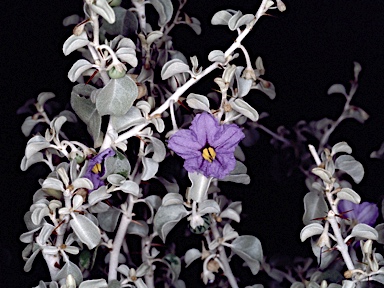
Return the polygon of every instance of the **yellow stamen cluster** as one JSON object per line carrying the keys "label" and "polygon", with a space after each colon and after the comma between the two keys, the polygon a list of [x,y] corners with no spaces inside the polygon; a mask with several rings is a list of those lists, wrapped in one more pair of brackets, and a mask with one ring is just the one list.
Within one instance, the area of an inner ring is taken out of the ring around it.
{"label": "yellow stamen cluster", "polygon": [[209,148],[204,148],[202,152],[202,154],[203,158],[211,163],[212,163],[212,162],[215,158],[216,157],[216,153],[214,149],[211,147],[207,147]]}
{"label": "yellow stamen cluster", "polygon": [[92,172],[96,174],[100,173],[101,171],[101,165],[102,164],[99,163],[95,164],[96,165],[92,168]]}

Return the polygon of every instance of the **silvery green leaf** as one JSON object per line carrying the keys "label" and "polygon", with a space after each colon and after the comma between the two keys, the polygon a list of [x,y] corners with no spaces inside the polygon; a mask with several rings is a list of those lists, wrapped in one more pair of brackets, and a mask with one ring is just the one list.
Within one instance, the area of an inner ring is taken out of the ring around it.
{"label": "silvery green leaf", "polygon": [[245,155],[240,146],[236,146],[234,154],[235,158],[241,161],[245,161]]}
{"label": "silvery green leaf", "polygon": [[322,193],[314,192],[309,192],[305,195],[304,200],[304,207],[305,211],[303,217],[303,222],[306,226],[307,225],[314,222],[320,222],[320,220],[313,220],[316,218],[320,218],[326,216],[327,211],[329,210]]}
{"label": "silvery green leaf", "polygon": [[198,208],[199,206],[198,210],[201,215],[205,214],[214,213],[219,214],[220,212],[220,208],[216,201],[215,200],[207,199],[209,200],[205,200],[200,203],[199,202]]}
{"label": "silvery green leaf", "polygon": [[324,182],[328,183],[332,183],[331,177],[332,179],[332,174],[328,171],[322,168],[316,167],[311,170],[311,172],[321,178]]}
{"label": "silvery green leaf", "polygon": [[235,101],[231,102],[230,103],[232,108],[236,111],[245,116],[254,122],[258,120],[259,116],[258,112],[251,106],[248,103],[241,99],[237,99]]}
{"label": "silvery green leaf", "polygon": [[20,165],[20,169],[23,171],[25,171],[32,165],[36,163],[41,162],[44,160],[44,157],[42,153],[40,152],[38,152],[34,154],[29,158],[27,159],[25,155],[22,160]]}
{"label": "silvery green leaf", "polygon": [[164,122],[162,118],[152,117],[150,121],[152,122],[150,123],[153,123],[156,129],[159,133],[162,133],[164,131],[165,127],[165,126]]}
{"label": "silvery green leaf", "polygon": [[183,218],[189,214],[183,205],[171,205],[167,206],[160,206],[155,216],[154,221],[154,229],[158,234],[161,239],[165,242],[165,240],[168,234],[179,221]]}
{"label": "silvery green leaf", "polygon": [[98,188],[98,189],[91,192],[88,197],[88,203],[92,206],[96,204],[101,201],[108,199],[112,196],[109,192],[108,194],[107,191],[106,186],[102,186]]}
{"label": "silvery green leaf", "polygon": [[[111,281],[109,281],[108,288],[121,288],[121,286],[120,281],[119,281],[115,279]],[[109,255],[108,253],[107,257]]]}
{"label": "silvery green leaf", "polygon": [[132,106],[128,111],[127,113],[121,116],[111,116],[111,123],[113,127],[118,133],[128,129],[131,127],[142,124],[146,122],[145,118],[142,116],[140,110],[134,106]]}
{"label": "silvery green leaf", "polygon": [[191,93],[187,96],[187,100],[186,101],[190,108],[197,109],[209,112],[210,110],[210,104],[208,98],[205,96],[193,93]]}
{"label": "silvery green leaf", "polygon": [[356,184],[360,183],[364,176],[364,169],[361,163],[353,158],[352,156],[348,155],[340,155],[335,161],[335,165],[336,169],[339,169],[345,172],[352,177],[352,178]]}
{"label": "silvery green leaf", "polygon": [[181,194],[177,193],[168,193],[163,197],[162,202],[162,206],[178,205],[182,205],[184,202],[183,197]]}
{"label": "silvery green leaf", "polygon": [[[378,237],[377,242],[381,244],[384,244],[384,223],[380,223],[382,224],[378,224],[375,228],[375,229],[378,233]],[[25,243],[29,243],[30,242],[26,242],[22,241]],[[21,237],[20,238],[21,240]]]}
{"label": "silvery green leaf", "polygon": [[255,16],[251,14],[242,15],[241,11],[239,11],[231,17],[228,22],[228,25],[229,29],[233,31],[237,29],[241,26],[243,25],[247,25],[249,23],[253,20],[254,20]]}
{"label": "silvery green leaf", "polygon": [[70,261],[68,261],[62,268],[53,278],[53,280],[58,281],[62,279],[66,279],[69,274],[71,274],[75,280],[76,281],[76,285],[79,285],[83,280],[83,276],[81,271],[77,265]]}
{"label": "silvery green leaf", "polygon": [[300,234],[300,238],[303,243],[307,238],[314,236],[315,235],[323,234],[322,233],[324,229],[324,228],[321,224],[317,223],[312,223],[307,225],[301,230]]}
{"label": "silvery green leaf", "polygon": [[356,283],[353,281],[347,280],[343,280],[342,283],[342,285],[343,283],[342,288],[354,288],[356,287]]}
{"label": "silvery green leaf", "polygon": [[90,62],[84,59],[79,59],[81,60],[76,61],[71,68],[68,73],[68,77],[71,82],[75,82],[84,72],[92,68],[94,66]]}
{"label": "silvery green leaf", "polygon": [[327,94],[329,95],[335,93],[339,93],[344,95],[347,96],[346,90],[344,86],[340,84],[335,84],[331,86],[328,90]]}
{"label": "silvery green leaf", "polygon": [[[114,7],[112,8],[115,14],[115,22],[110,24],[111,23],[105,22],[103,21],[102,27],[101,28],[109,34],[112,35],[133,35],[137,30],[138,26],[138,22],[137,18],[134,13],[119,6],[118,7]],[[111,48],[114,49],[114,48],[111,44]]]}
{"label": "silvery green leaf", "polygon": [[337,194],[337,198],[341,199],[342,200],[347,200],[352,202],[356,204],[359,204],[361,200],[361,197],[353,190],[349,188],[342,188]]}
{"label": "silvery green leaf", "polygon": [[84,188],[89,190],[93,189],[93,183],[87,178],[76,178],[72,183],[73,189],[75,190],[80,188]]}
{"label": "silvery green leaf", "polygon": [[25,264],[23,269],[25,272],[29,272],[31,270],[33,262],[36,257],[40,251],[40,249],[36,249],[28,259]]}
{"label": "silvery green leaf", "polygon": [[[27,211],[24,216],[23,218],[25,223],[28,230],[32,230],[40,228],[43,223],[39,223],[36,225],[33,223],[31,217],[32,213],[31,211]],[[29,242],[25,242],[23,243],[28,243],[33,242],[31,241]]]}
{"label": "silvery green leaf", "polygon": [[352,148],[345,142],[340,142],[336,144],[331,148],[331,156],[333,156],[337,153],[344,152],[344,153],[351,154],[352,152]]}
{"label": "silvery green leaf", "polygon": [[42,205],[42,207],[34,209],[31,216],[31,221],[32,219],[33,224],[38,225],[39,225],[44,217],[50,214],[49,209],[46,205]]}
{"label": "silvery green leaf", "polygon": [[121,212],[120,210],[114,207],[110,207],[106,212],[100,213],[97,216],[99,221],[100,228],[107,232],[114,232]]}
{"label": "silvery green leaf", "polygon": [[161,198],[159,196],[155,195],[151,195],[147,197],[143,200],[147,203],[147,205],[152,207],[153,209],[157,210],[161,205]]}
{"label": "silvery green leaf", "polygon": [[201,24],[199,20],[194,17],[191,17],[192,23],[187,23],[188,26],[192,28],[197,35],[200,35],[202,30],[201,29]]}
{"label": "silvery green leaf", "polygon": [[100,213],[105,212],[109,209],[109,205],[103,202],[98,202],[98,203],[88,208],[88,211],[91,213]]}
{"label": "silvery green leaf", "polygon": [[23,123],[21,127],[22,132],[27,138],[31,133],[32,129],[39,123],[42,122],[42,121],[38,119],[36,120],[31,117],[33,116],[28,116]]}
{"label": "silvery green leaf", "polygon": [[164,159],[166,155],[166,151],[164,143],[160,140],[155,137],[148,136],[148,137],[151,141],[152,142],[148,145],[146,150],[145,151],[145,155],[146,155],[153,152],[153,154],[152,159],[157,162],[162,162]]}
{"label": "silvery green leaf", "polygon": [[36,153],[40,151],[49,147],[50,147],[51,144],[43,137],[39,135],[36,135],[27,142],[27,145],[25,151],[25,155],[27,159],[29,158]]}
{"label": "silvery green leaf", "polygon": [[261,81],[256,85],[256,89],[260,90],[261,91],[267,95],[272,101],[276,96],[275,88],[272,82],[268,82],[269,87],[264,86],[263,81]]}
{"label": "silvery green leaf", "polygon": [[202,174],[196,172],[190,173],[192,172],[188,172],[188,176],[192,184],[188,192],[188,199],[190,199],[199,203],[207,199],[207,192],[209,187],[212,180],[212,177],[206,177]]}
{"label": "silvery green leaf", "polygon": [[362,223],[358,223],[358,224],[354,226],[350,235],[350,237],[357,237],[365,239],[377,240],[379,236],[377,231],[372,227],[366,224]]}
{"label": "silvery green leaf", "polygon": [[240,221],[240,217],[239,213],[234,210],[230,208],[228,208],[223,211],[223,212],[220,213],[220,217],[223,218],[227,218],[235,221],[239,223]]}
{"label": "silvery green leaf", "polygon": [[124,77],[116,79],[111,79],[100,91],[97,96],[96,101],[96,106],[97,110],[101,116],[106,115],[122,116],[122,115],[126,114],[133,104],[137,97],[138,93],[138,89],[136,84],[129,75],[125,75]]}
{"label": "silvery green leaf", "polygon": [[135,220],[134,222],[132,221],[129,223],[126,234],[132,234],[137,235],[143,238],[147,237],[148,236],[149,228],[146,222],[142,220]]}
{"label": "silvery green leaf", "polygon": [[110,174],[109,176],[108,174],[107,181],[111,184],[117,186],[119,186],[124,182],[126,178],[119,174]]}
{"label": "silvery green leaf", "polygon": [[346,118],[352,118],[356,120],[361,123],[364,123],[369,117],[369,116],[364,110],[359,107],[354,106],[350,106],[347,110],[343,112],[342,116],[343,116]]}
{"label": "silvery green leaf", "polygon": [[124,154],[117,150],[115,152],[115,156],[106,158],[105,163],[105,172],[103,176],[104,177],[101,177],[102,180],[106,179],[110,174],[119,174],[124,177],[127,178],[131,170],[131,167],[129,162],[127,158]]}
{"label": "silvery green leaf", "polygon": [[[30,230],[30,231],[24,233],[20,235],[19,240],[24,243],[32,243],[34,240],[36,236],[35,234],[41,227],[39,226],[35,228]],[[29,225],[32,225],[37,226],[31,222],[30,223]],[[31,214],[31,212],[28,213]]]}
{"label": "silvery green leaf", "polygon": [[159,167],[159,163],[155,161],[151,158],[145,157],[144,156],[142,160],[143,166],[143,172],[141,176],[142,180],[145,181],[149,180],[150,179],[154,177],[157,172]]}
{"label": "silvery green leaf", "polygon": [[96,0],[92,2],[92,5],[89,5],[90,9],[91,9],[102,17],[109,23],[111,24],[115,22],[115,14],[111,6],[109,5],[107,0]]}
{"label": "silvery green leaf", "polygon": [[[79,117],[87,126],[88,130],[92,137],[95,142],[97,141],[100,135],[101,131],[101,117],[96,108],[95,104],[89,99],[80,96],[78,92],[82,93],[86,93],[90,95],[92,90],[93,91],[97,89],[89,85],[78,84],[74,87],[71,96],[71,105],[75,112]],[[83,94],[81,94],[87,96],[89,95]]]}
{"label": "silvery green leaf", "polygon": [[178,193],[179,189],[179,187],[177,183],[174,183],[167,180],[162,177],[153,177],[155,178],[163,184],[163,185],[166,189],[168,193]]}
{"label": "silvery green leaf", "polygon": [[62,49],[65,56],[69,55],[72,52],[87,45],[90,41],[88,39],[87,34],[84,30],[80,35],[72,35],[64,42],[63,47]]}
{"label": "silvery green leaf", "polygon": [[45,103],[50,99],[54,98],[55,96],[55,94],[51,92],[42,92],[38,95],[37,100],[37,101],[40,106],[44,106]]}
{"label": "silvery green leaf", "polygon": [[48,241],[48,240],[55,228],[53,225],[46,223],[43,225],[38,237],[36,237],[36,241],[39,245],[44,246]]}
{"label": "silvery green leaf", "polygon": [[149,114],[151,110],[151,105],[146,101],[141,100],[136,103],[136,107],[141,110],[146,114]]}
{"label": "silvery green leaf", "polygon": [[158,25],[162,27],[164,26],[171,20],[173,12],[173,6],[171,0],[149,0],[149,1],[154,7],[159,15]]}
{"label": "silvery green leaf", "polygon": [[209,53],[208,58],[209,61],[214,62],[225,63],[226,61],[225,55],[223,51],[219,50],[214,50]]}
{"label": "silvery green leaf", "polygon": [[235,253],[245,261],[251,270],[252,274],[255,275],[257,274],[260,268],[260,262],[263,261],[263,253],[261,244],[259,240],[255,237],[251,235],[244,235],[236,238],[230,245],[231,249]]}
{"label": "silvery green leaf", "polygon": [[149,46],[153,43],[158,39],[162,37],[163,36],[163,32],[156,30],[157,31],[153,31],[148,34],[146,38],[147,43]]}
{"label": "silvery green leaf", "polygon": [[77,118],[75,114],[72,112],[68,110],[65,110],[61,111],[58,115],[58,117],[64,117],[66,118],[68,122],[75,123],[77,122]]}
{"label": "silvery green leaf", "polygon": [[129,272],[130,270],[128,266],[126,265],[121,265],[117,268],[117,272],[118,272],[127,277],[129,277]]}
{"label": "silvery green leaf", "polygon": [[201,257],[202,256],[201,252],[197,249],[195,248],[191,248],[193,249],[190,249],[185,253],[184,260],[186,264],[186,268],[187,267],[195,260]]}
{"label": "silvery green leaf", "polygon": [[59,180],[55,178],[50,177],[46,179],[45,179],[42,185],[42,188],[45,192],[49,190],[55,190],[63,192],[65,191],[63,183]]}
{"label": "silvery green leaf", "polygon": [[79,288],[92,288],[96,287],[101,288],[108,288],[108,285],[105,279],[95,279],[93,280],[89,280],[85,281],[80,284]]}
{"label": "silvery green leaf", "polygon": [[98,227],[88,218],[83,215],[76,215],[71,221],[70,219],[70,224],[72,228],[79,240],[87,245],[89,249],[93,249],[94,248],[100,243],[101,237],[100,231]]}
{"label": "silvery green leaf", "polygon": [[123,192],[131,194],[136,197],[139,197],[140,193],[140,189],[138,184],[133,181],[129,180],[125,181],[118,189],[123,191]]}
{"label": "silvery green leaf", "polygon": [[250,179],[249,175],[245,174],[247,173],[247,168],[244,164],[239,161],[236,161],[236,165],[234,170],[230,172],[231,173],[224,178],[219,180],[221,181],[239,183],[246,184],[246,185],[250,183]]}
{"label": "silvery green leaf", "polygon": [[242,77],[241,76],[244,67],[239,66],[237,67],[236,68],[235,77],[236,77],[238,93],[237,95],[238,97],[242,97],[246,96],[249,92],[251,88],[253,82],[252,79],[246,79]]}
{"label": "silvery green leaf", "polygon": [[128,48],[124,47],[122,48],[121,48],[116,51],[116,55],[121,61],[126,62],[133,67],[136,67],[138,63],[138,62],[135,51],[133,48]]}
{"label": "silvery green leaf", "polygon": [[163,68],[162,66],[161,74],[161,78],[164,80],[169,78],[174,75],[190,71],[189,66],[182,61],[178,59],[173,59],[164,64]]}
{"label": "silvery green leaf", "polygon": [[215,13],[211,20],[211,24],[214,25],[227,25],[232,16],[232,14],[225,10],[222,10]]}

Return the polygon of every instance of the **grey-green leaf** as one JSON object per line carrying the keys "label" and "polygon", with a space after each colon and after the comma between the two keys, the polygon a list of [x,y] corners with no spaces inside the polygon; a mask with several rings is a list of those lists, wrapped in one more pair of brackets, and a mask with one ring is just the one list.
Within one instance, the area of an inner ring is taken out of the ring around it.
{"label": "grey-green leaf", "polygon": [[122,116],[122,115],[126,114],[133,104],[136,99],[138,95],[138,89],[136,84],[129,76],[125,75],[124,77],[116,79],[111,79],[100,91],[97,95],[96,102],[96,106],[97,110],[101,116],[106,115]]}
{"label": "grey-green leaf", "polygon": [[158,24],[162,27],[163,26],[170,21],[173,13],[173,6],[171,0],[150,0],[149,2],[153,5],[157,12],[158,12],[159,16]]}
{"label": "grey-green leaf", "polygon": [[135,220],[135,222],[131,221],[127,229],[127,234],[132,234],[137,235],[143,238],[147,236],[148,236],[149,228],[146,222],[142,220]]}
{"label": "grey-green leaf", "polygon": [[120,210],[114,207],[110,207],[106,212],[98,213],[97,217],[99,221],[100,228],[107,232],[114,232],[121,212]]}
{"label": "grey-green leaf", "polygon": [[77,265],[70,261],[69,260],[55,276],[53,279],[53,280],[58,281],[62,279],[66,279],[66,278],[70,273],[74,278],[75,280],[77,285],[79,285],[83,280],[83,276],[81,271]]}
{"label": "grey-green leaf", "polygon": [[105,279],[92,279],[94,280],[89,280],[85,281],[80,284],[79,288],[92,288],[96,287],[101,288],[107,288],[108,286],[108,285]]}
{"label": "grey-green leaf", "polygon": [[306,226],[307,225],[314,222],[318,222],[321,220],[313,220],[316,218],[320,218],[326,216],[327,211],[329,210],[323,195],[317,192],[309,192],[305,195],[304,200],[304,207],[305,211],[303,217],[303,222]]}
{"label": "grey-green leaf", "polygon": [[245,261],[251,270],[254,276],[257,274],[260,268],[260,263],[263,259],[263,253],[261,244],[259,240],[255,236],[249,235],[244,235],[238,237],[232,242],[230,246],[233,252],[235,253]]}
{"label": "grey-green leaf", "polygon": [[159,167],[159,163],[155,161],[151,158],[145,157],[144,156],[142,160],[143,164],[143,172],[141,177],[143,181],[146,181],[154,177],[157,172]]}
{"label": "grey-green leaf", "polygon": [[353,227],[351,234],[349,235],[352,237],[359,237],[365,239],[377,240],[379,236],[377,231],[372,227],[368,225],[363,223],[360,223]]}
{"label": "grey-green leaf", "polygon": [[209,61],[214,62],[225,63],[226,61],[225,55],[223,51],[219,50],[214,50],[209,53],[208,58]]}
{"label": "grey-green leaf", "polygon": [[121,116],[111,116],[111,121],[112,125],[114,128],[118,133],[122,131],[126,130],[133,126],[145,123],[145,119],[142,115],[139,109],[134,106],[132,106],[128,111],[127,113]]}
{"label": "grey-green leaf", "polygon": [[164,80],[169,78],[175,75],[181,73],[188,72],[190,71],[189,66],[182,61],[178,59],[173,59],[164,64],[161,71],[161,78]]}
{"label": "grey-green leaf", "polygon": [[352,149],[347,143],[343,141],[344,142],[339,142],[334,145],[331,149],[331,156],[333,156],[337,153],[343,152],[349,154],[353,153],[352,152]]}
{"label": "grey-green leaf", "polygon": [[242,99],[236,99],[235,101],[231,102],[230,103],[232,108],[236,111],[245,116],[251,120],[255,122],[256,121],[259,119],[259,115],[257,111],[255,109]]}
{"label": "grey-green leaf", "polygon": [[154,221],[154,228],[157,233],[161,239],[165,242],[165,240],[168,234],[179,221],[183,218],[188,215],[188,213],[184,206],[185,205],[178,205],[160,206],[155,216]]}
{"label": "grey-green leaf", "polygon": [[89,5],[92,10],[104,18],[107,22],[111,24],[115,22],[115,15],[113,10],[111,6],[109,5],[107,0],[96,0],[92,2],[92,5]]}
{"label": "grey-green leaf", "polygon": [[348,155],[340,155],[335,161],[335,165],[336,169],[339,169],[345,172],[351,176],[355,183],[360,183],[364,176],[364,169],[361,163],[353,158],[352,156]]}
{"label": "grey-green leaf", "polygon": [[329,95],[335,93],[339,93],[344,95],[347,96],[346,90],[344,86],[341,84],[335,84],[331,86],[328,90],[327,94]]}
{"label": "grey-green leaf", "polygon": [[69,55],[72,52],[87,45],[90,41],[88,39],[87,34],[84,30],[80,35],[72,35],[64,42],[63,47],[62,49],[65,56]]}
{"label": "grey-green leaf", "polygon": [[100,243],[101,237],[100,231],[99,229],[90,219],[83,215],[76,215],[71,221],[70,219],[70,224],[75,233],[80,240],[80,241],[84,243],[88,246],[89,250],[94,248]]}
{"label": "grey-green leaf", "polygon": [[210,104],[208,99],[206,96],[193,93],[191,93],[187,96],[187,100],[186,101],[189,106],[194,109],[197,109],[209,112],[210,110]]}
{"label": "grey-green leaf", "polygon": [[94,66],[90,62],[84,59],[79,59],[81,60],[76,61],[71,68],[68,73],[68,77],[71,82],[75,82],[82,74],[84,72],[87,70],[92,68]]}
{"label": "grey-green leaf", "polygon": [[352,202],[356,204],[359,204],[361,200],[361,197],[353,190],[349,188],[342,188],[337,194],[337,198],[341,199],[342,200],[347,200]]}
{"label": "grey-green leaf", "polygon": [[211,20],[211,24],[214,25],[227,25],[229,21],[232,16],[232,14],[225,10],[223,10],[215,13]]}

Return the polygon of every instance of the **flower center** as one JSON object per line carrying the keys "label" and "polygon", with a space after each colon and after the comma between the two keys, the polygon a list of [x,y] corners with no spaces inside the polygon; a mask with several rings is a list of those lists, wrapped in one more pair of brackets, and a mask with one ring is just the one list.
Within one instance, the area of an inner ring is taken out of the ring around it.
{"label": "flower center", "polygon": [[96,163],[92,169],[92,172],[96,174],[99,174],[101,171],[101,165],[100,163]]}
{"label": "flower center", "polygon": [[203,158],[211,163],[215,158],[216,157],[216,153],[214,149],[211,147],[207,147],[202,150],[202,154]]}

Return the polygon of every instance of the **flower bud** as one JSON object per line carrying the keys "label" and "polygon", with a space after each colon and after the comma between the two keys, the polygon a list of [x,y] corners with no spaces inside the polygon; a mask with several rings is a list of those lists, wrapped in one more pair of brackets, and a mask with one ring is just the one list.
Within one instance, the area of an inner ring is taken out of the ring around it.
{"label": "flower bud", "polygon": [[277,7],[280,12],[284,12],[286,10],[286,6],[281,0],[277,0]]}

